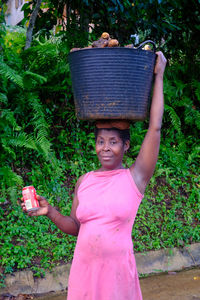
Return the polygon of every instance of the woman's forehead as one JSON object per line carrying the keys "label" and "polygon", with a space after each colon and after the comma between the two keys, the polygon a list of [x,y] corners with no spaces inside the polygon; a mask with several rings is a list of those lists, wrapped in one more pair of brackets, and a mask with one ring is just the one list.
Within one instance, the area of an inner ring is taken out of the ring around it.
{"label": "woman's forehead", "polygon": [[119,132],[117,130],[113,129],[108,129],[110,130],[106,129],[100,129],[99,128],[97,137],[108,138],[120,138]]}

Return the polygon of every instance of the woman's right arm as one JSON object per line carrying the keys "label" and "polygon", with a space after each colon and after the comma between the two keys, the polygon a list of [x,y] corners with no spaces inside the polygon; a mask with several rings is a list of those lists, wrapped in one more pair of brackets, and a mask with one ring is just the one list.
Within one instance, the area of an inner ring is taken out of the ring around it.
{"label": "woman's right arm", "polygon": [[[77,218],[76,217],[76,210],[78,206],[78,202],[77,191],[80,184],[83,178],[83,176],[81,176],[77,182],[75,189],[75,192],[71,211],[70,216],[63,216],[62,214],[49,204],[45,198],[38,195],[37,194],[37,199],[39,202],[40,207],[37,211],[31,212],[28,213],[29,216],[38,216],[45,215],[64,233],[76,236],[78,235],[80,224]],[[25,212],[25,207],[24,203],[22,203],[22,207]]]}
{"label": "woman's right arm", "polygon": [[70,216],[64,216],[58,211],[53,207],[50,205],[48,205],[48,212],[46,215],[61,231],[67,234],[74,235],[72,236],[77,236],[79,231],[80,224],[77,218],[76,217],[76,210],[78,205],[78,201],[77,196],[75,191],[74,199],[73,200],[71,212]]}

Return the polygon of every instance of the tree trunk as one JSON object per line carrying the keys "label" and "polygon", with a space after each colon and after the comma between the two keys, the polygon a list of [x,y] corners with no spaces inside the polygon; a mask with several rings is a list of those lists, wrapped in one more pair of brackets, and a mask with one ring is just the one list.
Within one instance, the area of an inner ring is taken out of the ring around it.
{"label": "tree trunk", "polygon": [[37,16],[41,5],[42,0],[37,0],[36,6],[35,7],[31,15],[29,23],[27,30],[26,37],[26,42],[25,49],[27,49],[31,46],[33,30]]}

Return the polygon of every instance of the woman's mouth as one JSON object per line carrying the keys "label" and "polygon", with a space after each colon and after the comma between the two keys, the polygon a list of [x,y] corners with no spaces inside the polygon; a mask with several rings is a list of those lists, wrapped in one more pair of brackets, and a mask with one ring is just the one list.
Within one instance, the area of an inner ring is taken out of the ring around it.
{"label": "woman's mouth", "polygon": [[101,158],[104,160],[110,160],[111,158],[111,156],[102,156]]}

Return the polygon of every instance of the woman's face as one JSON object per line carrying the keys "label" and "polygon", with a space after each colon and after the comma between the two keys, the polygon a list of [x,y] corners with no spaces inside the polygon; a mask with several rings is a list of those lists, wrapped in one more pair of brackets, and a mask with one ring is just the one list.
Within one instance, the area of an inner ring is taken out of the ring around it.
{"label": "woman's face", "polygon": [[111,130],[101,129],[98,134],[96,142],[96,152],[99,160],[102,166],[101,170],[110,170],[122,168],[122,162],[124,153],[129,147],[129,141],[125,142],[125,144],[123,144],[123,142],[120,137],[118,132],[114,130]]}

